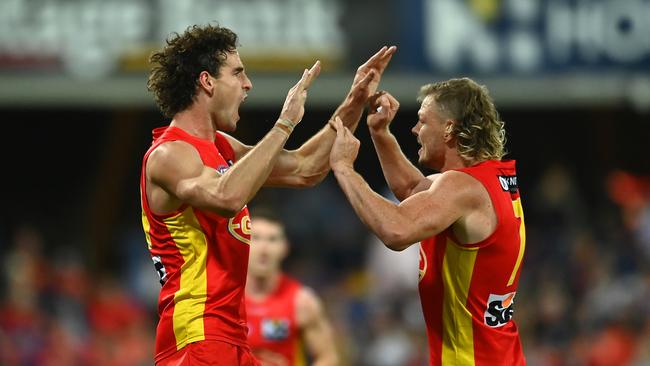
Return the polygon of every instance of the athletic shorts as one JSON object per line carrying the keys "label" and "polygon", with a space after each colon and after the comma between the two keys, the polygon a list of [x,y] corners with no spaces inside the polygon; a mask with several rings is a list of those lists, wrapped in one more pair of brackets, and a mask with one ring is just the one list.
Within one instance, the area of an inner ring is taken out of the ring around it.
{"label": "athletic shorts", "polygon": [[156,366],[260,366],[260,364],[249,350],[241,347],[224,342],[218,341],[200,341],[189,344],[180,350],[156,363]]}

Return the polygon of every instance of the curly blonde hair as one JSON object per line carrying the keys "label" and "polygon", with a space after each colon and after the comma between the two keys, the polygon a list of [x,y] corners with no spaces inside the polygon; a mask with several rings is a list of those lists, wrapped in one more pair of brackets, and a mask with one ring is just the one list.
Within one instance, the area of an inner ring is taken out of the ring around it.
{"label": "curly blonde hair", "polygon": [[498,113],[486,87],[478,84],[469,78],[457,78],[441,82],[427,84],[421,87],[418,98],[420,104],[428,96],[432,96],[436,102],[439,112],[445,116],[455,121],[453,127],[452,134],[456,136],[458,151],[463,159],[475,163],[487,160],[499,160],[506,154],[505,147],[506,139],[505,135],[504,122],[499,119]]}

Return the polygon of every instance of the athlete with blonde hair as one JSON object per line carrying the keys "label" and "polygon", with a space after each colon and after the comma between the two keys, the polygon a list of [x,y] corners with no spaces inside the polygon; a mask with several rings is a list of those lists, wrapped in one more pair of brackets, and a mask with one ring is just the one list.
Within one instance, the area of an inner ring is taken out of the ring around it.
{"label": "athlete with blonde hair", "polygon": [[396,204],[375,193],[354,169],[353,165],[360,143],[338,118],[332,125],[337,131],[337,138],[330,155],[330,164],[343,191],[362,221],[391,249],[398,251],[420,242],[420,296],[427,327],[431,365],[524,365],[525,361],[516,324],[512,319],[514,303],[525,246],[525,230],[514,160],[503,160],[505,139],[504,126],[486,89],[466,77],[427,85],[421,87],[418,119],[412,131],[421,147],[418,152],[420,164],[441,172],[426,177],[404,156],[395,137],[389,132],[389,126],[399,107],[397,100],[388,93],[379,93],[370,98],[371,110],[367,122],[386,180],[400,202]]}

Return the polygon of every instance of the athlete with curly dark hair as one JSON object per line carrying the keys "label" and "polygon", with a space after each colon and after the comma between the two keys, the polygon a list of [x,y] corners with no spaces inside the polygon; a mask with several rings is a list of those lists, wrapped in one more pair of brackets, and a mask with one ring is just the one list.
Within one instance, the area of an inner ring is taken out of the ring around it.
{"label": "athlete with curly dark hair", "polygon": [[[142,222],[151,255],[162,285],[159,301],[160,320],[157,328],[155,361],[157,365],[208,364],[213,365],[256,365],[246,340],[247,332],[244,298],[251,230],[247,204],[262,186],[309,187],[321,181],[329,171],[328,155],[337,134],[327,125],[295,151],[284,150],[283,146],[294,129],[302,120],[308,88],[320,72],[320,62],[316,62],[289,91],[276,123],[255,146],[247,146],[224,132],[235,131],[239,117],[238,109],[252,87],[237,49],[237,36],[229,29],[213,25],[189,27],[183,34],[172,35],[164,48],[151,56],[153,67],[148,84],[162,113],[172,121],[168,126],[154,130],[154,142],[143,158],[141,181]],[[349,92],[334,114],[352,129],[356,127],[368,97],[375,92],[383,72],[396,48],[383,47],[358,69]]]}

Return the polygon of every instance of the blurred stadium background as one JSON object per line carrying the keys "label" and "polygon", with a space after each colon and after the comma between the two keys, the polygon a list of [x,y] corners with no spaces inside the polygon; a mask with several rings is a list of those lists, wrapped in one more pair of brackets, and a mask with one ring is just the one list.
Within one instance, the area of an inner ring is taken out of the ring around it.
{"label": "blurred stadium background", "polygon": [[[189,25],[216,21],[240,34],[241,54],[254,87],[243,107],[236,137],[252,145],[272,126],[288,89],[315,58],[323,60],[324,70],[310,91],[305,118],[287,145],[294,148],[322,127],[348,89],[356,67],[385,43],[399,46],[380,88],[393,92],[403,105],[392,127],[408,157],[416,160],[416,143],[410,132],[418,107],[415,97],[421,84],[457,76],[469,76],[488,86],[506,123],[509,157],[517,160],[528,234],[527,249],[515,312],[529,365],[650,365],[650,37],[650,2],[643,0],[243,0],[114,0],[92,1],[40,0],[1,0],[0,5],[0,111],[3,122],[2,164],[3,210],[0,231],[0,365],[151,365],[159,283],[148,255],[140,223],[138,182],[141,158],[151,142],[150,129],[166,124],[146,90],[147,57],[172,31],[181,32]],[[285,269],[318,291],[335,326],[346,365],[411,366],[426,364],[426,340],[417,291],[417,247],[398,254],[388,251],[364,229],[330,175],[319,187],[303,190],[263,189],[250,206],[270,205],[285,218],[293,248]],[[356,167],[377,191],[388,192],[364,122],[357,132],[363,144]]]}

